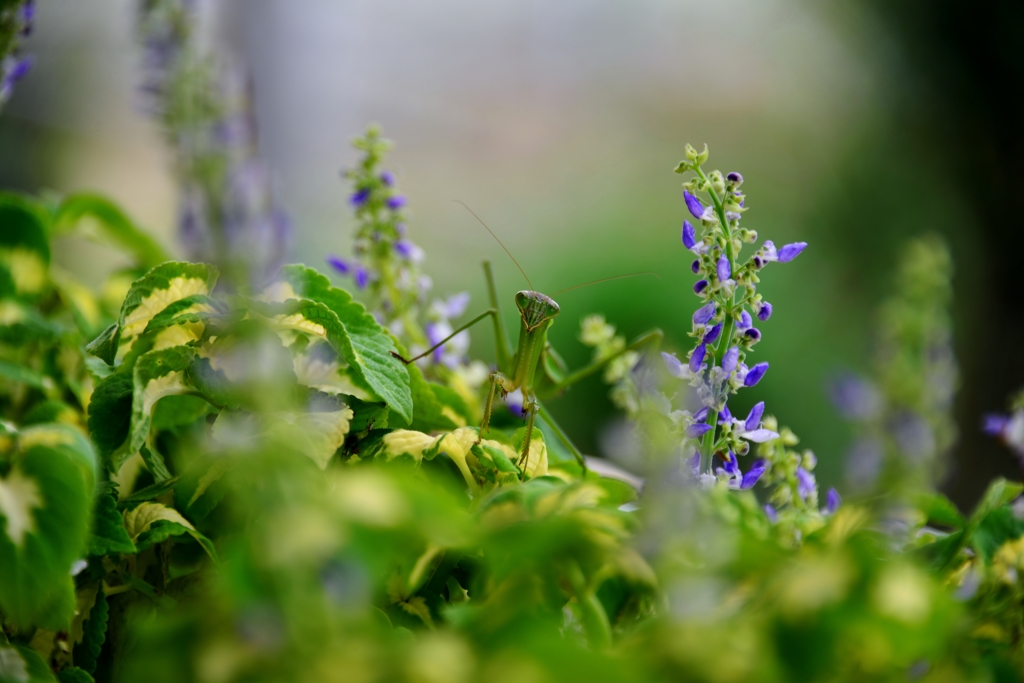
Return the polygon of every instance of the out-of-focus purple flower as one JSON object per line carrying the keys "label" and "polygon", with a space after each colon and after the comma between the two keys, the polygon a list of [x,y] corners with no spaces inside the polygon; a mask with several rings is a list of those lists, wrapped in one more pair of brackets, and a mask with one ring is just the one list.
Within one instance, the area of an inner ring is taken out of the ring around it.
{"label": "out-of-focus purple flower", "polygon": [[370,188],[362,188],[353,193],[350,198],[350,203],[353,207],[358,208],[365,205],[371,193]]}
{"label": "out-of-focus purple flower", "polygon": [[674,355],[663,351],[661,354],[666,367],[671,375],[679,379],[689,379],[690,376],[687,367]]}
{"label": "out-of-focus purple flower", "polygon": [[451,319],[457,318],[463,314],[467,308],[470,301],[470,296],[469,292],[461,292],[449,296],[443,303],[443,313],[446,318]]}
{"label": "out-of-focus purple flower", "polygon": [[387,186],[390,187],[394,186],[395,182],[395,176],[393,172],[386,170],[380,173],[380,177],[381,181]]}
{"label": "out-of-focus purple flower", "polygon": [[400,239],[395,244],[395,251],[402,257],[414,263],[418,263],[422,262],[425,256],[424,250],[408,240],[404,239]]}
{"label": "out-of-focus purple flower", "polygon": [[985,434],[992,436],[1002,436],[1005,432],[1010,421],[1009,415],[1000,414],[988,414],[983,417],[982,430]]}
{"label": "out-of-focus purple flower", "polygon": [[741,332],[744,331],[752,326],[752,318],[747,310],[743,310],[740,315],[740,317],[736,324],[736,329]]}
{"label": "out-of-focus purple flower", "polygon": [[713,344],[717,340],[721,333],[722,329],[722,323],[718,323],[706,331],[702,339],[703,344]]}
{"label": "out-of-focus purple flower", "polygon": [[700,371],[706,354],[706,345],[702,342],[693,351],[689,360],[689,367],[690,371],[695,373]]}
{"label": "out-of-focus purple flower", "polygon": [[521,388],[507,394],[504,398],[504,403],[511,413],[517,417],[524,417],[524,401]]}
{"label": "out-of-focus purple flower", "polygon": [[719,413],[719,421],[723,423],[731,422],[733,416],[727,406],[723,406],[722,410]]}
{"label": "out-of-focus purple flower", "polygon": [[363,289],[369,284],[369,273],[367,269],[360,265],[355,265],[353,275],[355,284],[359,289]]}
{"label": "out-of-focus purple flower", "polygon": [[744,335],[750,339],[755,342],[760,340],[762,335],[756,328],[750,327],[744,331]]}
{"label": "out-of-focus purple flower", "polygon": [[350,264],[342,258],[333,255],[326,258],[327,265],[329,265],[341,274],[348,275],[351,270]]}
{"label": "out-of-focus purple flower", "polygon": [[708,287],[709,283],[707,279],[701,279],[696,282],[693,287],[693,290],[696,294],[700,294],[702,292]]}
{"label": "out-of-focus purple flower", "polygon": [[693,315],[692,320],[694,325],[703,325],[709,322],[716,315],[716,305],[714,302],[710,302],[696,311]]}
{"label": "out-of-focus purple flower", "polygon": [[407,232],[407,226],[403,223],[399,222],[394,225],[396,232],[400,237],[404,237]]}
{"label": "out-of-focus purple flower", "polygon": [[796,471],[796,475],[798,482],[798,493],[801,498],[805,499],[815,491],[816,485],[816,481],[814,475],[809,472],[802,467],[798,467]]}
{"label": "out-of-focus purple flower", "polygon": [[789,262],[796,258],[807,246],[807,242],[799,242],[785,245],[778,250],[778,261],[781,263]]}
{"label": "out-of-focus purple flower", "polygon": [[737,185],[741,184],[743,181],[743,177],[740,173],[736,172],[729,172],[726,177],[728,181]]}
{"label": "out-of-focus purple flower", "polygon": [[744,429],[747,431],[753,431],[759,427],[765,410],[765,403],[762,401],[756,404],[751,410],[744,423]]}
{"label": "out-of-focus purple flower", "polygon": [[717,264],[717,275],[720,282],[724,282],[730,279],[731,275],[731,265],[727,256],[723,254],[720,258]]}
{"label": "out-of-focus purple flower", "polygon": [[750,368],[744,380],[744,386],[749,387],[755,386],[763,377],[767,371],[769,366],[768,362],[762,362],[756,364]]}
{"label": "out-of-focus purple flower", "polygon": [[764,512],[770,523],[774,524],[778,522],[778,515],[776,510],[773,506],[769,504],[765,504],[763,507]]}
{"label": "out-of-focus purple flower", "polygon": [[727,374],[731,373],[736,369],[739,356],[739,348],[734,346],[727,350],[723,357],[721,364],[722,370]]}
{"label": "out-of-focus purple flower", "polygon": [[697,259],[691,263],[691,271],[696,274],[700,271],[700,261],[701,260]]}
{"label": "out-of-focus purple flower", "polygon": [[767,321],[771,317],[773,310],[773,305],[767,302],[762,302],[759,307],[757,311],[757,316],[759,320],[763,321]]}
{"label": "out-of-focus purple flower", "polygon": [[736,455],[731,451],[729,451],[722,467],[720,471],[732,477],[736,477],[741,476],[741,473]]}
{"label": "out-of-focus purple flower", "polygon": [[701,219],[704,213],[704,207],[701,201],[694,195],[687,190],[684,190],[683,194],[686,205],[691,214],[697,219]]}
{"label": "out-of-focus purple flower", "polygon": [[706,423],[693,423],[685,429],[685,436],[692,439],[698,439],[712,429],[712,426]]}
{"label": "out-of-focus purple flower", "polygon": [[699,452],[696,452],[689,458],[687,463],[694,477],[698,477],[699,473],[700,461],[701,457]]}
{"label": "out-of-focus purple flower", "polygon": [[861,421],[871,420],[878,416],[882,408],[882,399],[877,389],[868,381],[851,372],[845,372],[829,384],[829,394],[833,403],[843,417],[850,420]]}
{"label": "out-of-focus purple flower", "polygon": [[745,490],[752,488],[757,482],[766,470],[767,464],[765,460],[756,460],[746,474],[743,475],[740,485],[740,489]]}
{"label": "out-of-focus purple flower", "polygon": [[825,513],[830,515],[835,514],[841,504],[841,498],[836,489],[832,486],[827,493]]}
{"label": "out-of-focus purple flower", "polygon": [[407,205],[407,199],[403,196],[399,195],[395,195],[388,198],[386,202],[387,206],[392,210],[396,211]]}
{"label": "out-of-focus purple flower", "polygon": [[695,422],[701,422],[705,421],[709,413],[710,409],[709,407],[705,406],[692,415]]}
{"label": "out-of-focus purple flower", "polygon": [[9,78],[12,83],[19,80],[25,76],[31,68],[34,62],[32,55],[29,55],[19,59],[15,58],[11,67],[7,72],[7,78]]}

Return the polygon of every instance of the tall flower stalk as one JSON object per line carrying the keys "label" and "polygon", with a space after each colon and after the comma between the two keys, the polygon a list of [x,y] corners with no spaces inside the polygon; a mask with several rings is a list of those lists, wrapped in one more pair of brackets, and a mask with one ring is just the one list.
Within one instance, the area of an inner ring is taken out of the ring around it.
{"label": "tall flower stalk", "polygon": [[803,241],[776,248],[772,241],[765,241],[757,251],[741,261],[742,248],[757,241],[757,232],[741,227],[741,217],[748,208],[742,189],[743,177],[738,173],[705,172],[703,168],[709,155],[706,146],[702,153],[687,144],[686,157],[674,171],[694,175],[684,183],[683,197],[688,211],[697,222],[697,227],[684,219],[681,234],[682,243],[695,257],[690,266],[698,278],[692,289],[703,303],[693,315],[690,336],[697,341],[685,363],[672,354],[662,354],[671,374],[690,383],[702,407],[695,411],[684,410],[672,412],[671,417],[684,434],[684,448],[692,453],[694,467],[703,480],[709,482],[717,477],[712,471],[716,454],[724,464],[716,473],[739,488],[751,488],[768,465],[758,460],[744,475],[736,458],[749,452],[750,442],[761,443],[778,437],[777,433],[763,426],[764,404],[759,402],[745,419],[734,418],[728,407],[728,399],[740,389],[756,386],[769,370],[768,362],[748,363],[748,357],[762,337],[753,320],[768,321],[774,308],[756,292],[760,271],[771,262],[790,262],[808,246]]}
{"label": "tall flower stalk", "polygon": [[36,9],[35,0],[0,0],[0,108],[11,97],[15,84],[27,74],[32,65],[32,56],[21,54],[20,45],[21,39],[28,36],[32,32]]}
{"label": "tall flower stalk", "polygon": [[248,79],[241,73],[223,68],[211,55],[202,54],[198,46],[198,20],[195,0],[140,0],[137,31],[143,47],[145,72],[142,87],[148,110],[159,120],[175,156],[175,171],[180,186],[179,235],[190,259],[216,263],[237,288],[261,283],[284,262],[290,235],[290,222],[273,197],[269,167],[260,159]]}

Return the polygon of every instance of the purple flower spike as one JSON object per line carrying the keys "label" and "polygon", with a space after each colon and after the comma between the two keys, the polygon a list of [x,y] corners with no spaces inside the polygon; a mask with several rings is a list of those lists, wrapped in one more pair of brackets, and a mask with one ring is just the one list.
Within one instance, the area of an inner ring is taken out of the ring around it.
{"label": "purple flower spike", "polygon": [[691,355],[689,362],[690,371],[695,373],[699,371],[703,363],[706,353],[706,345],[702,343],[696,347]]}
{"label": "purple flower spike", "polygon": [[732,415],[727,406],[723,406],[722,410],[720,411],[718,416],[720,422],[728,422],[732,420]]}
{"label": "purple flower spike", "polygon": [[1010,421],[1008,416],[999,414],[989,414],[984,416],[982,426],[982,431],[986,434],[992,436],[1002,436],[1005,432]]}
{"label": "purple flower spike", "polygon": [[826,501],[826,513],[832,515],[837,511],[842,501],[840,496],[834,487],[829,489]]}
{"label": "purple flower spike", "polygon": [[802,499],[806,499],[810,494],[814,492],[816,485],[816,481],[814,475],[809,472],[802,467],[798,467],[796,473],[798,484],[798,494]]}
{"label": "purple flower spike", "polygon": [[743,182],[743,177],[740,173],[736,172],[731,172],[726,175],[727,180],[733,183],[740,184]]}
{"label": "purple flower spike", "polygon": [[407,201],[405,197],[400,195],[394,195],[396,196],[389,197],[386,202],[388,207],[393,210],[399,210],[407,204]]}
{"label": "purple flower spike", "polygon": [[720,282],[724,282],[730,279],[731,275],[731,266],[729,260],[726,255],[723,254],[720,258],[717,264],[717,274]]}
{"label": "purple flower spike", "polygon": [[692,321],[696,325],[703,325],[707,323],[715,316],[716,310],[716,304],[711,302],[697,310],[693,315]]}
{"label": "purple flower spike", "polygon": [[364,267],[356,265],[354,271],[354,282],[358,288],[363,289],[366,287],[369,281],[369,273]]}
{"label": "purple flower spike", "polygon": [[395,175],[390,171],[385,170],[380,174],[380,178],[383,183],[387,186],[392,187],[395,183]]}
{"label": "purple flower spike", "polygon": [[797,257],[807,246],[807,242],[799,242],[785,245],[778,250],[778,261],[783,263],[791,261]]}
{"label": "purple flower spike", "polygon": [[761,335],[760,331],[755,328],[751,327],[744,331],[744,335],[753,341],[758,341],[761,339]]}
{"label": "purple flower spike", "polygon": [[763,508],[766,515],[770,523],[774,524],[778,522],[778,516],[777,512],[774,507],[769,504],[765,504]]}
{"label": "purple flower spike", "polygon": [[343,275],[349,274],[350,270],[350,265],[344,260],[336,256],[330,256],[325,260],[329,265]]}
{"label": "purple flower spike", "polygon": [[685,436],[692,439],[698,439],[712,429],[711,425],[704,423],[694,423],[685,429]]}
{"label": "purple flower spike", "polygon": [[694,422],[701,422],[705,421],[709,412],[709,407],[704,407],[694,413],[693,418]]}
{"label": "purple flower spike", "polygon": [[762,400],[752,408],[745,421],[744,428],[747,431],[753,431],[759,427],[765,408],[765,404]]}
{"label": "purple flower spike", "polygon": [[748,372],[744,380],[744,386],[749,387],[755,386],[763,377],[767,371],[769,366],[768,362],[762,362],[754,365]]}
{"label": "purple flower spike", "polygon": [[697,259],[691,263],[691,271],[696,274],[700,271],[700,261],[701,260]]}
{"label": "purple flower spike", "polygon": [[370,195],[370,188],[362,188],[350,196],[350,204],[354,207],[358,208],[364,205],[367,201]]}
{"label": "purple flower spike", "polygon": [[693,216],[698,219],[702,218],[704,211],[704,206],[698,198],[687,190],[684,190],[684,199],[688,209]]}
{"label": "purple flower spike", "polygon": [[736,369],[739,356],[739,351],[738,347],[732,346],[724,355],[721,364],[722,369],[726,374],[730,374]]}
{"label": "purple flower spike", "polygon": [[692,224],[688,221],[684,220],[682,227],[682,231],[681,236],[682,242],[687,249],[691,250],[695,247],[697,243],[695,230]]}
{"label": "purple flower spike", "polygon": [[766,470],[768,464],[763,460],[757,460],[742,478],[740,489],[745,490],[752,488],[757,482]]}
{"label": "purple flower spike", "polygon": [[722,323],[719,323],[707,330],[702,340],[702,343],[707,344],[713,344],[718,338],[722,330]]}
{"label": "purple flower spike", "polygon": [[767,321],[771,317],[773,310],[773,305],[767,302],[762,302],[757,312],[757,316],[759,320],[763,321]]}
{"label": "purple flower spike", "polygon": [[709,283],[707,279],[701,279],[696,282],[693,287],[693,290],[696,294],[700,294],[702,292],[708,287]]}

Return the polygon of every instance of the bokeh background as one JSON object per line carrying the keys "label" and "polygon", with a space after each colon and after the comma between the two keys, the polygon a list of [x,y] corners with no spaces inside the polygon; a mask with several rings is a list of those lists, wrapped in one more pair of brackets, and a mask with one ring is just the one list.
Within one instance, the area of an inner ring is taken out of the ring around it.
{"label": "bokeh background", "polygon": [[[685,212],[675,166],[686,142],[710,145],[712,167],[743,172],[749,206],[744,224],[781,244],[802,239],[812,245],[797,262],[766,271],[761,290],[776,307],[757,352],[773,369],[743,401],[762,400],[818,454],[822,484],[841,484],[844,456],[852,434],[827,401],[826,383],[839,371],[868,369],[875,309],[887,292],[900,245],[911,236],[934,230],[949,239],[955,259],[956,346],[962,374],[956,410],[961,435],[944,488],[963,506],[972,502],[992,475],[1020,476],[1019,466],[1001,446],[978,433],[982,413],[999,409],[1023,382],[1024,289],[1019,278],[1024,232],[1015,211],[1023,174],[1020,90],[1024,76],[1024,6],[995,0],[965,10],[951,1],[812,0],[589,0],[435,0],[201,0],[207,42],[225,62],[249,70],[262,154],[273,169],[275,190],[296,223],[292,258],[319,266],[327,253],[347,253],[352,221],[339,171],[356,158],[348,142],[374,120],[398,144],[390,159],[412,209],[411,236],[425,248],[436,294],[470,290],[476,308],[485,307],[481,260],[493,260],[506,301],[526,282],[496,244],[454,200],[465,201],[504,239],[538,289],[549,292],[597,278],[644,270],[661,274],[578,289],[559,298],[563,313],[550,336],[571,366],[587,361],[587,350],[575,340],[580,316],[599,311],[631,337],[655,325],[667,331],[669,347],[683,348],[696,298],[678,231]],[[133,36],[133,0],[45,0],[27,47],[37,60],[0,118],[0,185],[34,191],[99,190],[115,198],[168,245],[176,245],[177,200],[169,153],[139,94],[141,55]],[[551,405],[583,450],[600,454],[608,442],[601,431],[613,411],[596,377]],[[117,265],[112,255],[87,242],[69,242],[57,258],[87,279]],[[474,336],[474,353],[493,358],[491,334],[483,329]]]}

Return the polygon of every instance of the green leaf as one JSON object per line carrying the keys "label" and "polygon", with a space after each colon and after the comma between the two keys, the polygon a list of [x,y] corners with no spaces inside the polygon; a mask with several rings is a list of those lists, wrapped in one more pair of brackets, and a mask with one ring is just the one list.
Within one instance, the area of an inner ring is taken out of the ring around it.
{"label": "green leaf", "polygon": [[46,390],[52,387],[53,382],[44,375],[28,368],[23,365],[14,363],[0,359],[0,378],[13,383],[20,383],[39,390]]}
{"label": "green leaf", "polygon": [[49,243],[46,232],[44,215],[29,200],[10,193],[0,193],[0,263],[5,269],[18,296],[33,297],[40,295],[50,283],[48,272],[51,257]]}
{"label": "green leaf", "polygon": [[91,435],[99,450],[101,458],[108,469],[115,472],[125,458],[117,457],[115,466],[115,454],[127,440],[131,425],[133,406],[133,375],[128,372],[119,372],[110,375],[98,383],[91,397],[88,409],[88,427]]}
{"label": "green leaf", "polygon": [[342,328],[327,338],[338,353],[364,378],[370,389],[388,405],[392,411],[403,418],[407,424],[412,422],[413,401],[409,385],[409,372],[404,364],[391,353],[397,351],[392,338],[366,310],[363,305],[353,300],[347,292],[332,286],[326,277],[314,270],[300,265],[293,265],[282,268],[283,285],[290,286],[291,292],[277,291],[274,296],[278,300],[301,297],[323,304],[333,316],[315,315],[314,323],[323,319],[333,324],[336,319]]}
{"label": "green leaf", "polygon": [[109,615],[109,607],[106,597],[101,588],[95,602],[83,626],[83,637],[82,642],[74,647],[73,658],[76,665],[90,673],[95,673],[96,663],[105,641]]}
{"label": "green leaf", "polygon": [[86,670],[76,667],[71,667],[63,670],[58,673],[58,678],[60,683],[95,683],[93,678]]}
{"label": "green leaf", "polygon": [[971,539],[971,545],[980,556],[988,562],[1003,543],[1019,538],[1024,532],[1024,521],[1018,519],[1011,508],[1004,506],[989,513],[980,522]]}
{"label": "green leaf", "polygon": [[175,488],[181,478],[175,476],[174,478],[153,484],[125,497],[118,502],[118,509],[122,510],[129,509],[142,502],[151,501],[161,496]]}
{"label": "green leaf", "polygon": [[[196,295],[209,295],[216,283],[217,271],[212,265],[182,262],[167,262],[153,268],[132,284],[122,305],[117,328],[113,330],[109,328],[85,348],[111,363],[125,357],[139,336],[143,334],[152,320],[172,304]],[[111,356],[111,346],[116,348],[115,355]]]}
{"label": "green leaf", "polygon": [[197,531],[192,524],[177,511],[162,504],[147,502],[124,513],[125,527],[130,537],[140,551],[155,543],[161,542],[174,535],[188,534],[198,542],[205,549],[212,559],[216,562],[216,553],[211,541]]}
{"label": "green leaf", "polygon": [[88,193],[80,193],[65,198],[58,208],[51,227],[51,234],[56,235],[74,230],[81,224],[83,218],[89,217],[94,218],[107,241],[116,244],[134,255],[139,264],[146,267],[152,267],[170,259],[168,253],[144,231],[136,226],[114,202],[100,195]]}
{"label": "green leaf", "polygon": [[115,322],[103,330],[97,337],[87,344],[85,348],[87,352],[102,360],[110,367],[114,364],[117,351],[119,335],[119,325]]}
{"label": "green leaf", "polygon": [[449,407],[446,415],[446,406],[442,404],[434,390],[435,386],[425,380],[421,370],[414,364],[409,364],[408,369],[412,394],[414,403],[412,424],[409,429],[426,432],[437,431],[451,431],[461,426],[450,416],[459,417]]}
{"label": "green leaf", "polygon": [[1003,478],[998,478],[991,483],[972,514],[971,521],[975,523],[990,512],[999,508],[1017,498],[1024,490],[1024,484],[1012,483]]}
{"label": "green leaf", "polygon": [[197,522],[205,518],[220,501],[227,492],[223,485],[219,485],[225,473],[233,467],[234,462],[227,458],[219,458],[211,462],[204,458],[197,458],[181,475],[179,484],[174,488],[174,505],[190,519]]}
{"label": "green leaf", "polygon": [[924,493],[917,496],[914,502],[917,508],[926,518],[929,523],[958,529],[963,527],[966,521],[955,505],[944,495],[937,493]]}
{"label": "green leaf", "polygon": [[[88,441],[73,428],[61,425],[42,425],[19,433],[19,451],[12,460],[10,468],[0,480],[0,609],[13,623],[23,626],[34,624],[53,626],[61,631],[61,622],[69,621],[74,603],[70,567],[84,552],[89,533],[93,486],[95,481],[95,456]],[[69,592],[72,597],[70,604],[64,598]]]}
{"label": "green leaf", "polygon": [[136,547],[125,530],[123,518],[117,507],[117,502],[112,495],[104,494],[97,497],[94,510],[93,531],[89,543],[88,554],[96,556],[119,554],[132,554],[136,552]]}
{"label": "green leaf", "polygon": [[27,647],[4,645],[0,645],[0,683],[56,683],[57,679],[53,675],[49,667],[39,654]]}
{"label": "green leaf", "polygon": [[[142,355],[135,364],[133,370],[133,391],[131,421],[128,447],[124,458],[141,450],[146,443],[149,434],[154,405],[163,397],[185,393],[192,390],[187,383],[186,371],[191,367],[195,353],[194,348],[187,346],[176,346],[171,348],[148,352]],[[152,473],[161,480],[169,477],[159,455],[150,450],[149,457],[159,464],[158,470]],[[122,462],[115,459],[112,464],[115,472]]]}

